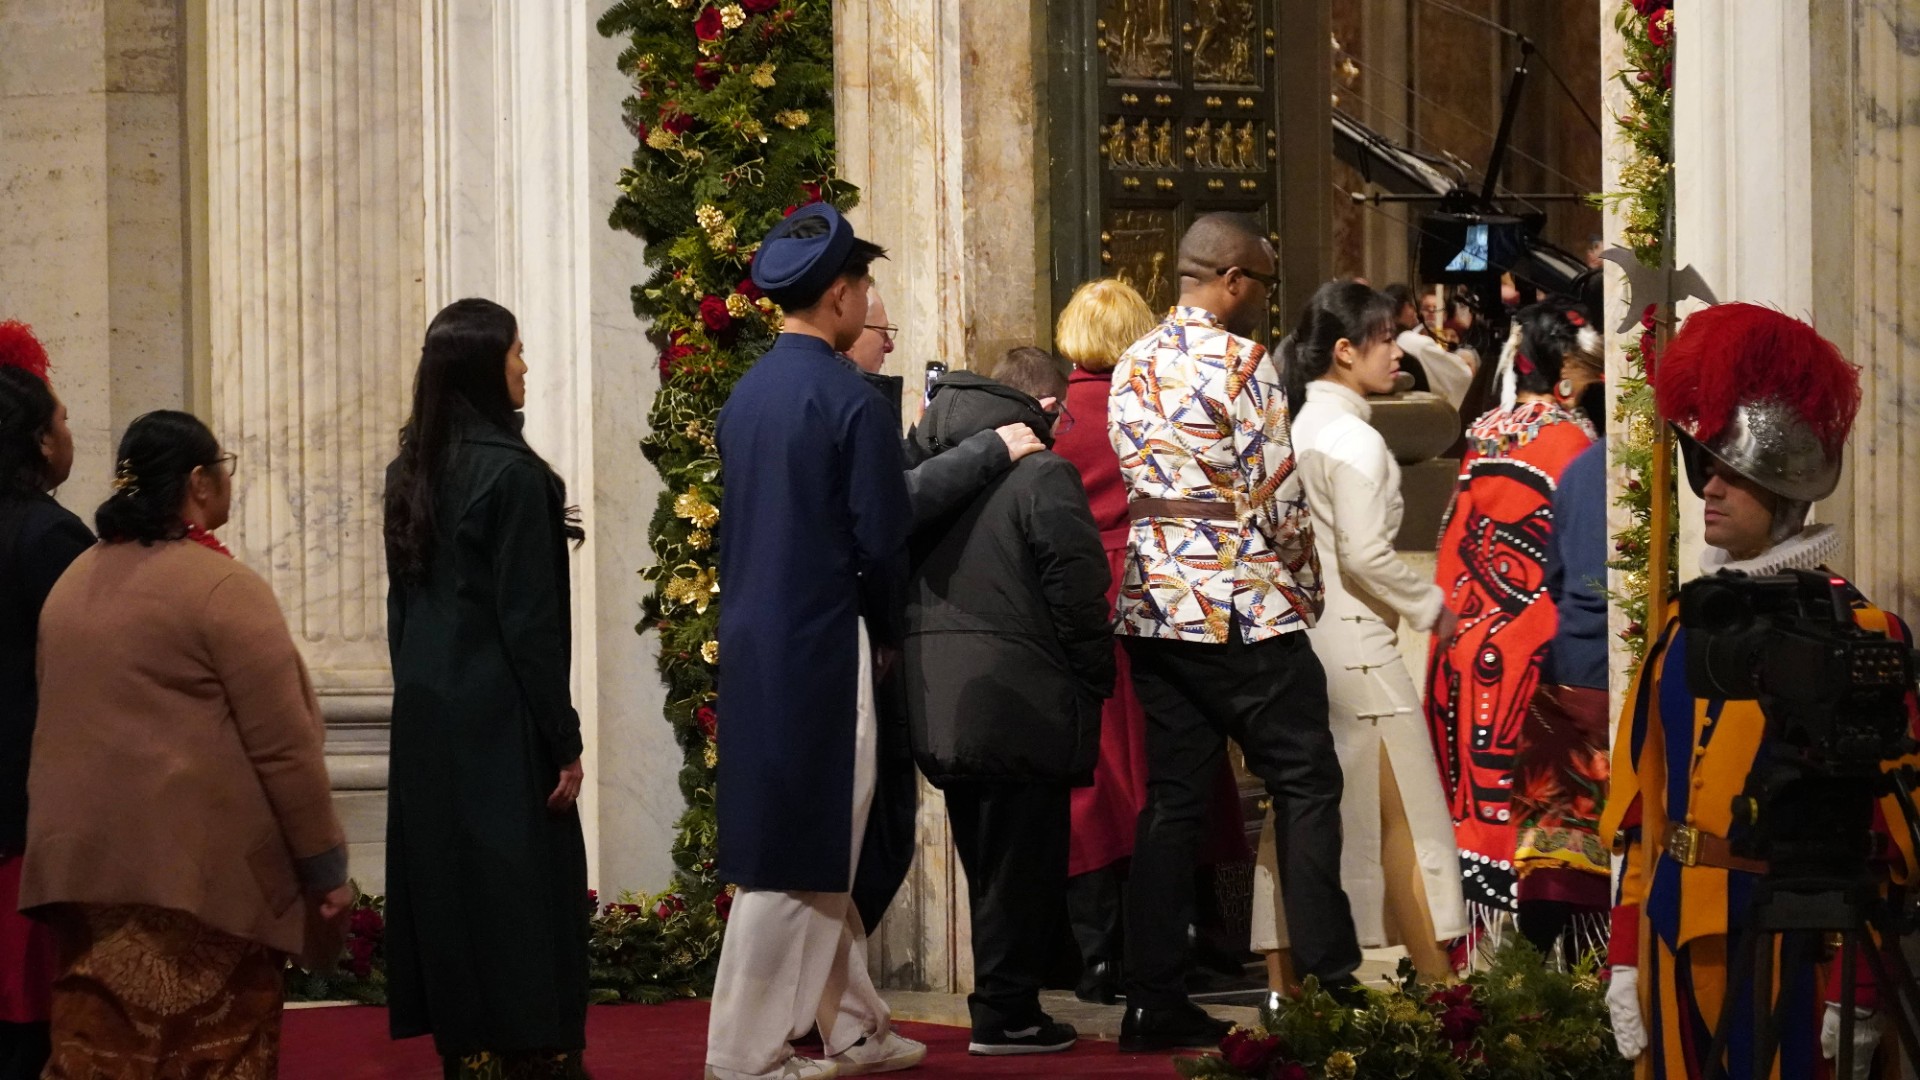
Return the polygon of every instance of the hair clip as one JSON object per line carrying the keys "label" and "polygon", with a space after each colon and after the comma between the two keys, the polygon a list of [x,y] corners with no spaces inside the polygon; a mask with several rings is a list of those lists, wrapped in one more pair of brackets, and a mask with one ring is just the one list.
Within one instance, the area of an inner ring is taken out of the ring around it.
{"label": "hair clip", "polygon": [[1516,353],[1513,366],[1516,371],[1521,374],[1533,374],[1536,369],[1533,363],[1524,353]]}
{"label": "hair clip", "polygon": [[112,487],[116,492],[130,496],[138,495],[139,490],[137,478],[133,471],[131,459],[123,459],[118,464],[116,474],[112,482]]}
{"label": "hair clip", "polygon": [[1588,324],[1578,311],[1569,309],[1565,313],[1566,318],[1569,323],[1576,327],[1584,327]]}

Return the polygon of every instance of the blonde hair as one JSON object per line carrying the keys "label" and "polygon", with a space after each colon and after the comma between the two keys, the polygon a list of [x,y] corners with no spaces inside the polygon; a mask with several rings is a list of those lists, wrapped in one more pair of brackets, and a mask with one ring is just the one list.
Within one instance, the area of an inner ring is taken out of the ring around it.
{"label": "blonde hair", "polygon": [[1058,318],[1054,338],[1055,351],[1060,357],[1089,372],[1102,373],[1112,370],[1120,354],[1151,331],[1158,321],[1145,301],[1136,290],[1125,282],[1114,278],[1102,278],[1085,283],[1076,290]]}

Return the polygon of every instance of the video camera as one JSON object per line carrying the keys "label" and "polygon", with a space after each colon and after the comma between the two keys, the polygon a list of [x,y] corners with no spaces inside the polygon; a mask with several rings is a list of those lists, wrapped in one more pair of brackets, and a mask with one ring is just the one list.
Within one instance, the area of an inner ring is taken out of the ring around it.
{"label": "video camera", "polygon": [[1917,748],[1909,730],[1908,695],[1915,688],[1916,657],[1909,645],[1856,625],[1845,581],[1825,573],[1797,570],[1767,577],[1725,572],[1691,581],[1680,589],[1680,624],[1686,631],[1686,676],[1697,697],[1758,701],[1766,721],[1766,739],[1734,807],[1733,850],[1742,856],[1808,866],[1860,860],[1869,853],[1873,800],[1888,790],[1884,767]]}

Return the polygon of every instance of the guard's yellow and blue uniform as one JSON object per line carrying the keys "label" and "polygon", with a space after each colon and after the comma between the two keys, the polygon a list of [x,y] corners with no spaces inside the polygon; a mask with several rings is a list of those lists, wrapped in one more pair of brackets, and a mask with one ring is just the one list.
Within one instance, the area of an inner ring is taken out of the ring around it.
{"label": "guard's yellow and blue uniform", "polygon": [[[1696,698],[1685,677],[1688,631],[1678,625],[1677,603],[1669,609],[1664,630],[1635,677],[1615,738],[1609,802],[1601,822],[1601,834],[1625,859],[1616,902],[1610,964],[1638,968],[1642,1010],[1650,1044],[1637,1063],[1639,1080],[1692,1080],[1701,1076],[1726,993],[1729,951],[1737,947],[1759,875],[1700,863],[1687,865],[1664,848],[1670,825],[1690,828],[1711,839],[1728,837],[1734,799],[1740,794],[1763,741],[1765,722],[1758,702]],[[1819,1034],[1824,996],[1817,971],[1781,971],[1775,944],[1775,994],[1790,1002],[1772,1077],[1790,1080],[1826,1075],[1831,1063],[1820,1059]],[[1903,818],[1891,795],[1882,800],[1876,825],[1890,839],[1889,872],[1902,881],[1916,863],[1907,829],[1884,827]],[[1750,1008],[1735,1005],[1729,1051],[1729,1076],[1751,1077],[1758,1043]],[[1912,639],[1903,621],[1870,605],[1849,587],[1856,625],[1906,642]]]}

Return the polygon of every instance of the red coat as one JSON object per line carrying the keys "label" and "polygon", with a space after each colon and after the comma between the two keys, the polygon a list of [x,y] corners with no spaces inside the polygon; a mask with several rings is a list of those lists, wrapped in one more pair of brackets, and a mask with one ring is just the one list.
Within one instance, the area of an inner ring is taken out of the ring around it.
{"label": "red coat", "polygon": [[[1115,691],[1102,708],[1100,748],[1092,786],[1072,789],[1069,876],[1095,871],[1132,855],[1138,816],[1147,799],[1148,768],[1144,737],[1144,713],[1134,693],[1126,652],[1115,641],[1116,673]],[[1107,406],[1110,376],[1076,368],[1071,372],[1065,406],[1075,422],[1066,431],[1057,433],[1053,450],[1078,468],[1113,576],[1108,598],[1111,605],[1123,574],[1128,532],[1127,496],[1117,457],[1108,439]],[[1210,814],[1209,842],[1201,854],[1201,862],[1245,861],[1249,854],[1231,767],[1225,767]]]}

